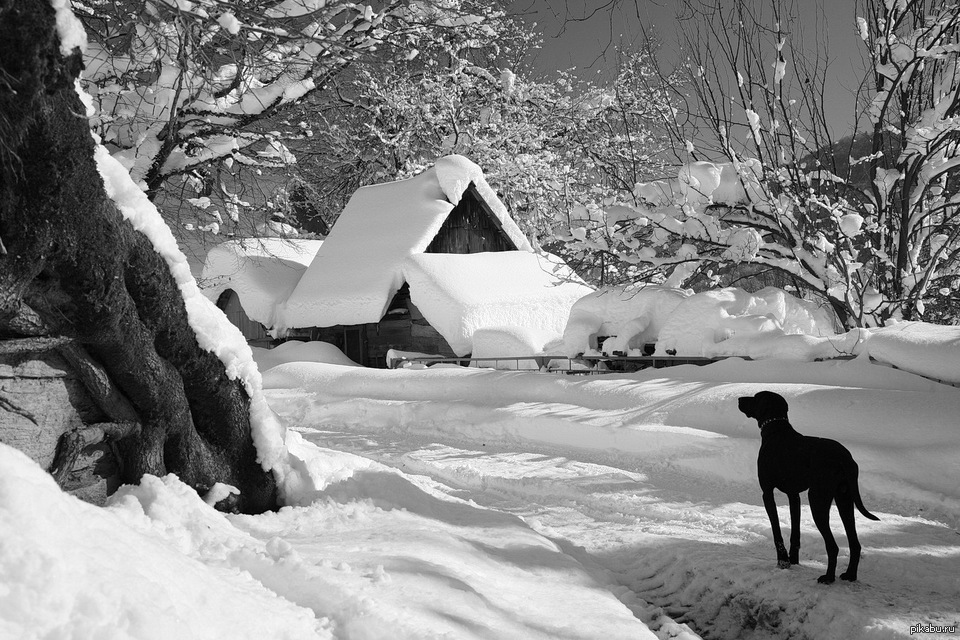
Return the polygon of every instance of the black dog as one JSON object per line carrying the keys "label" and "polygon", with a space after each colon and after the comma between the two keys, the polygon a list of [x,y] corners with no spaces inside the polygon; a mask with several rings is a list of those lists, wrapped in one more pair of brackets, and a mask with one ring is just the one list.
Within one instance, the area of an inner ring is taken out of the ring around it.
{"label": "black dog", "polygon": [[[800,535],[800,493],[809,489],[808,498],[815,523],[824,540],[828,559],[827,573],[818,578],[818,582],[830,584],[835,581],[838,547],[829,526],[829,509],[835,499],[850,546],[850,558],[847,571],[839,576],[842,580],[856,581],[861,551],[855,524],[854,505],[866,518],[880,520],[864,508],[858,486],[858,465],[845,447],[834,440],[804,436],[795,431],[787,420],[788,406],[784,397],[772,392],[762,391],[751,397],[741,397],[738,401],[739,409],[748,417],[758,419],[762,439],[758,460],[758,474],[765,508],[769,518],[777,551],[778,566],[786,568],[799,562]],[[774,496],[774,488],[786,493],[789,499],[791,522],[790,552],[785,549]]]}

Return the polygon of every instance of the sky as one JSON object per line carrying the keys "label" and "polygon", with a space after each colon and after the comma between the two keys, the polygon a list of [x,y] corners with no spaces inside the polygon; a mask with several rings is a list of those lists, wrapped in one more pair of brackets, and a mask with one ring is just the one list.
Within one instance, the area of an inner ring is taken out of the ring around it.
{"label": "sky", "polygon": [[[555,70],[576,67],[584,80],[610,76],[615,58],[614,51],[618,44],[630,45],[639,41],[645,29],[663,42],[660,52],[664,63],[671,66],[682,60],[680,24],[677,15],[680,4],[677,0],[513,0],[510,10],[537,24],[544,34],[542,50],[532,59],[535,69],[546,74]],[[827,38],[830,62],[825,104],[835,134],[842,134],[852,121],[853,95],[860,77],[862,43],[856,33],[855,3],[847,0],[796,0],[804,32]],[[722,0],[732,6],[737,0]]]}

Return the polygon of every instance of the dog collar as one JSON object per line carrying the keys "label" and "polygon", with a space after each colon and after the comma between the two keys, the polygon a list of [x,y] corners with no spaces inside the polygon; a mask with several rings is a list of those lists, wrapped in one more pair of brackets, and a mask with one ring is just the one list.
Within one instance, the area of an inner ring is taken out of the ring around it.
{"label": "dog collar", "polygon": [[759,427],[761,430],[771,423],[781,421],[787,421],[787,419],[782,417],[774,417],[776,418],[771,418],[764,420],[759,423]]}

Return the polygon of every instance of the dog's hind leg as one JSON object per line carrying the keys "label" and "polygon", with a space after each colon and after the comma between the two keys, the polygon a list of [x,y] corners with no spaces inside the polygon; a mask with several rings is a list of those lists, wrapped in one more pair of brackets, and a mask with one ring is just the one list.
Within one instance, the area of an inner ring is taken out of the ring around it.
{"label": "dog's hind leg", "polygon": [[791,522],[791,529],[789,555],[789,560],[790,564],[799,564],[800,534],[800,496],[798,492],[794,494],[788,494]]}
{"label": "dog's hind leg", "polygon": [[856,529],[854,506],[854,497],[843,487],[836,496],[836,502],[849,544],[850,556],[847,570],[839,576],[841,580],[850,581],[856,581],[858,568],[861,552],[861,547]]}
{"label": "dog's hind leg", "polygon": [[830,508],[834,497],[828,492],[811,488],[808,494],[812,515],[817,528],[824,540],[828,559],[827,572],[818,578],[819,583],[829,584],[835,581],[838,552],[839,548],[830,529],[829,518]]}

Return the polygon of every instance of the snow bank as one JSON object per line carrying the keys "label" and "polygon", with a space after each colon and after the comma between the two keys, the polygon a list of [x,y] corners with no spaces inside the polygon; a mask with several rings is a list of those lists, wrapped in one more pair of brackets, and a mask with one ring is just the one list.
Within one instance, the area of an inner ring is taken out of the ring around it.
{"label": "snow bank", "polygon": [[[768,287],[752,294],[737,288],[713,290],[691,295],[685,291],[650,286],[639,289],[625,287],[600,290],[577,301],[572,308],[561,339],[547,344],[544,351],[571,356],[602,349],[607,355],[617,351],[637,355],[644,343],[656,343],[656,355],[665,355],[669,351],[681,356],[730,357],[808,361],[846,356],[862,357],[955,385],[960,385],[960,327],[936,325],[919,322],[902,322],[883,328],[856,329],[837,335],[832,312],[812,302],[800,299],[778,288]],[[599,336],[611,336],[598,346],[595,339]]]}
{"label": "snow bank", "polygon": [[[474,331],[488,327],[511,327],[550,332],[556,337],[562,333],[564,323],[575,301],[592,291],[558,258],[549,254],[539,254],[523,251],[513,251],[461,255],[428,253],[411,256],[404,262],[402,276],[410,286],[411,300],[459,356],[472,352]],[[501,355],[532,355],[526,353]]]}
{"label": "snow bank", "polygon": [[427,638],[528,638],[532,640],[649,639],[656,637],[600,582],[553,542],[531,530],[520,518],[474,506],[440,492],[429,480],[406,475],[357,456],[320,449],[292,434],[291,448],[310,468],[315,489],[304,505],[257,516],[227,516],[216,511],[176,478],[145,476],[138,487],[123,487],[104,508],[93,507],[61,492],[52,479],[24,455],[0,443],[0,577],[0,638],[199,639],[271,638],[297,640],[342,638],[416,640]]}
{"label": "snow bank", "polygon": [[334,638],[326,622],[293,602],[282,599],[249,576],[216,561],[207,566],[195,556],[204,554],[226,556],[247,544],[221,515],[203,503],[194,491],[170,476],[164,479],[146,476],[140,488],[124,490],[113,499],[113,508],[94,507],[61,492],[51,477],[20,452],[0,444],[0,572],[0,638],[43,638],[154,639],[290,638]]}
{"label": "snow bank", "polygon": [[767,287],[753,294],[738,288],[728,288],[698,293],[684,300],[664,323],[657,340],[657,353],[661,355],[670,350],[680,355],[716,355],[717,344],[734,337],[742,339],[763,335],[778,335],[801,334],[816,336],[834,335],[832,316],[828,312],[811,302],[799,299],[778,288]]}
{"label": "snow bank", "polygon": [[886,327],[850,331],[861,339],[856,353],[864,355],[908,371],[960,386],[960,327],[937,325],[919,322],[902,322]]}
{"label": "snow bank", "polygon": [[[578,301],[571,310],[562,341],[546,347],[571,356],[601,348],[607,354],[619,351],[636,355],[644,343],[657,343],[656,355],[665,355],[668,351],[683,356],[714,356],[785,357],[808,360],[851,353],[856,337],[833,339],[833,316],[826,310],[775,287],[769,287],[752,294],[737,288],[713,290],[695,294],[665,287],[647,286],[642,288],[623,287],[598,291]],[[596,344],[597,336],[612,336],[601,345]]]}
{"label": "snow bank", "polygon": [[[472,358],[498,358],[524,356],[532,356],[544,353],[545,345],[556,340],[557,334],[553,331],[514,327],[487,327],[474,331]],[[522,360],[514,361],[504,360],[500,361],[478,362],[476,366],[507,369],[536,370],[540,368],[535,360]]]}
{"label": "snow bank", "polygon": [[280,303],[286,300],[313,259],[322,244],[320,240],[293,240],[266,237],[227,241],[211,249],[207,254],[200,279],[203,284],[202,293],[214,303],[223,292],[229,289],[235,291],[247,316],[270,329],[283,329],[277,310]]}
{"label": "snow bank", "polygon": [[318,341],[303,342],[294,340],[289,340],[273,348],[251,347],[254,359],[260,371],[264,372],[278,365],[290,362],[318,362],[355,367],[362,366],[350,359],[334,345],[326,342]]}
{"label": "snow bank", "polygon": [[[546,349],[573,356],[585,352],[596,350],[602,346],[605,352],[628,351],[642,348],[644,343],[655,342],[664,322],[674,310],[690,293],[676,289],[653,286],[638,288],[631,286],[603,289],[590,294],[577,301],[572,308],[560,342],[549,345]],[[596,336],[614,336],[601,345],[597,345]]]}
{"label": "snow bank", "polygon": [[449,156],[438,160],[434,167],[413,178],[392,183],[363,187],[353,195],[308,269],[287,301],[283,316],[286,327],[332,326],[379,322],[403,281],[403,264],[408,256],[424,252],[469,184],[473,182],[499,221],[505,233],[521,251],[532,252],[531,246],[484,179],[479,167],[462,156]]}

